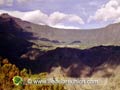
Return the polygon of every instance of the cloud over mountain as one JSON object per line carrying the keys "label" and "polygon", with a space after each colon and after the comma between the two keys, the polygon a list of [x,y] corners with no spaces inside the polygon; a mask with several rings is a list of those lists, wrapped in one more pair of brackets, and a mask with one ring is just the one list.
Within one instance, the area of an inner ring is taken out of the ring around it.
{"label": "cloud over mountain", "polygon": [[109,2],[101,6],[102,7],[98,9],[93,16],[90,16],[89,21],[93,20],[100,21],[111,21],[118,22],[118,19],[120,22],[120,1],[118,0],[110,0]]}
{"label": "cloud over mountain", "polygon": [[[62,25],[63,23],[64,26],[65,27],[64,23],[65,24],[66,23],[73,23],[84,24],[84,22],[81,17],[78,16],[74,14],[67,14],[59,12],[57,12],[57,11],[52,13],[49,15],[46,14],[39,10],[37,10],[26,12],[14,11],[10,11],[0,10],[0,14],[5,13],[9,13],[11,15],[22,19],[28,21],[38,24],[48,25],[51,26],[55,26]],[[67,27],[71,27],[73,26],[69,26]]]}

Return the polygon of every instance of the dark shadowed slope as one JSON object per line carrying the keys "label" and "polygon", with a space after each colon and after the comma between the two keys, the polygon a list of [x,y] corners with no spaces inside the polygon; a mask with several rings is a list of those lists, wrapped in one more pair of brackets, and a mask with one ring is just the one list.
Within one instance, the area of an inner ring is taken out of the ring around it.
{"label": "dark shadowed slope", "polygon": [[[36,49],[32,49],[31,46],[32,44],[24,39],[21,39],[17,37],[13,34],[9,32],[1,32],[0,35],[0,43],[1,41],[0,48],[0,55],[4,56],[10,59],[10,62],[17,65],[18,67],[22,69],[23,68],[31,69],[33,73],[46,72],[51,72],[51,71],[54,67],[58,67],[60,66],[67,75],[77,77],[84,74],[86,76],[92,75],[92,74],[95,70],[97,67],[102,66],[102,67],[106,64],[115,66],[119,66],[120,62],[120,47],[118,46],[100,46],[82,50],[78,49],[70,48],[57,48],[57,49],[45,52],[42,52]],[[84,71],[85,73],[82,72]]]}
{"label": "dark shadowed slope", "polygon": [[56,67],[59,66],[65,69],[70,69],[67,71],[71,72],[70,75],[73,74],[80,75],[81,70],[89,69],[88,70],[88,71],[93,69],[99,66],[101,66],[105,64],[113,65],[118,66],[120,63],[120,47],[110,46],[100,46],[96,47],[88,49],[83,50],[70,48],[58,48],[54,50],[46,52],[44,55],[40,56],[39,60],[38,61],[39,64],[37,68],[41,68],[42,71],[50,71],[52,67]]}
{"label": "dark shadowed slope", "polygon": [[20,25],[16,23],[16,19],[18,22],[18,20],[22,21],[20,19],[10,16],[7,14],[2,14],[0,17],[0,32],[11,32],[9,33],[13,34],[18,37],[22,39],[23,38],[27,40],[32,39],[34,38],[32,32],[25,31]]}

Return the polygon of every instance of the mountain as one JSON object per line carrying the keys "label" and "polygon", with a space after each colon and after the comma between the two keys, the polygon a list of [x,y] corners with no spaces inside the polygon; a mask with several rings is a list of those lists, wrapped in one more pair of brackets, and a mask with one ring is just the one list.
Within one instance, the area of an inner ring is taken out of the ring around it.
{"label": "mountain", "polygon": [[[0,24],[0,28],[3,28],[0,30],[7,30],[14,31],[13,27],[15,26],[20,29],[16,31],[19,31],[26,32],[22,35],[18,35],[21,37],[29,38],[31,40],[36,43],[37,42],[41,41],[43,38],[49,40],[48,42],[55,41],[56,41],[57,44],[70,44],[77,41],[78,42],[79,40],[79,43],[75,43],[75,44],[84,45],[92,46],[103,45],[120,45],[120,23],[112,24],[107,26],[103,28],[90,30],[84,30],[80,29],[75,30],[71,29],[70,30],[54,28],[44,25],[39,25],[35,24],[25,21],[22,20],[8,15],[9,14],[2,14],[0,17]],[[3,25],[4,23],[5,25],[5,26]]]}
{"label": "mountain", "polygon": [[[119,45],[120,39],[119,41],[120,37],[119,23],[117,24],[110,25],[104,28],[97,30],[98,29],[90,30],[69,30],[52,28],[52,27],[33,24],[29,22],[23,21],[20,19],[10,16],[7,14],[2,14],[0,17],[0,55],[1,55],[8,58],[12,64],[14,64],[20,68],[21,69],[25,68],[29,69],[34,73],[47,72],[51,72],[56,69],[54,68],[60,67],[63,72],[68,76],[74,77],[85,76],[90,76],[99,71],[102,70],[102,72],[106,71],[110,68],[113,72],[115,70],[114,69],[120,65],[120,46],[116,46],[114,45]],[[92,45],[92,48],[80,49],[64,47],[63,48],[59,47],[55,47],[57,48],[51,50],[41,51],[41,48],[34,48],[33,46],[37,44],[36,41],[40,42],[39,44],[43,44],[41,42],[47,42],[56,44],[63,44],[63,45],[69,42],[71,45],[71,43],[78,44]],[[102,46],[102,44],[111,44],[111,46]],[[94,46],[94,45],[99,45],[95,47]]]}

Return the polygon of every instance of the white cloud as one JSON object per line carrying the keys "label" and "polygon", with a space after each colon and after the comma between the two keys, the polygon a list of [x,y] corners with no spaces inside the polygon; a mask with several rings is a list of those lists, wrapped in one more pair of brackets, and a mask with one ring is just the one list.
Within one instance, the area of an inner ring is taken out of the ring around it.
{"label": "white cloud", "polygon": [[[24,15],[23,16],[21,19],[32,22],[37,24],[41,24],[39,23],[43,24],[47,24],[48,17],[49,16],[43,13],[39,10],[35,10],[35,11],[26,12],[22,12]],[[20,12],[20,13],[21,13],[21,12]]]}
{"label": "white cloud", "polygon": [[80,24],[84,24],[84,22],[79,16],[75,15],[69,15],[69,21],[74,22],[78,22]]}
{"label": "white cloud", "polygon": [[88,21],[94,20],[101,21],[109,21],[110,20],[117,21],[118,18],[120,18],[120,1],[118,0],[110,0],[109,2],[104,5],[99,9],[96,11],[95,15],[89,17]]}
{"label": "white cloud", "polygon": [[80,27],[70,26],[66,26],[61,24],[57,24],[57,25],[51,27],[58,28],[70,29],[80,29]]}
{"label": "white cloud", "polygon": [[84,22],[79,16],[70,14],[66,14],[58,12],[55,12],[53,13],[49,16],[48,23],[54,25],[58,24],[59,23],[66,21],[71,22],[75,22],[80,24],[84,24]]}
{"label": "white cloud", "polygon": [[[60,27],[64,27],[65,29],[64,23],[70,23],[68,22],[73,23],[84,24],[84,21],[79,16],[70,14],[66,14],[59,12],[55,12],[49,15],[48,15],[44,13],[39,10],[31,11],[27,12],[13,11],[8,11],[0,10],[0,14],[3,13],[7,13],[11,15],[22,19],[28,21],[38,24],[53,26],[58,27],[56,26]],[[71,28],[74,26],[70,27],[69,25],[69,28]],[[68,26],[67,27],[68,29]]]}
{"label": "white cloud", "polygon": [[67,19],[67,15],[64,14],[59,12],[55,12],[51,14],[48,19],[48,23],[52,25],[54,25],[61,22],[66,19]]}

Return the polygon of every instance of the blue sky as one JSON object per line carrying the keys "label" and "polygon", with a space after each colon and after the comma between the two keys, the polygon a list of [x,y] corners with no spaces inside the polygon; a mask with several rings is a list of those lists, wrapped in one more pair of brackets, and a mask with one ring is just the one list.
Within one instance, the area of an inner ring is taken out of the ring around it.
{"label": "blue sky", "polygon": [[18,17],[24,20],[26,20],[35,23],[44,25],[48,25],[53,27],[64,28],[82,28],[80,29],[98,28],[103,27],[109,24],[119,22],[120,20],[120,1],[118,0],[0,0],[0,13],[9,13],[10,15]]}

